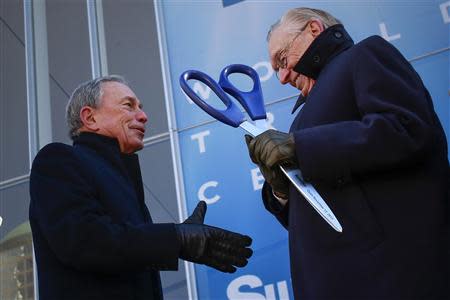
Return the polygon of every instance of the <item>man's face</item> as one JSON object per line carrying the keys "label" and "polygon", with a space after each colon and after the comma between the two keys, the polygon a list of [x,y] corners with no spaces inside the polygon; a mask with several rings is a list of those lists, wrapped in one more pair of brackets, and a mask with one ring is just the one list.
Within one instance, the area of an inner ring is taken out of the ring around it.
{"label": "man's face", "polygon": [[101,93],[99,106],[92,112],[98,129],[96,133],[115,138],[118,140],[120,147],[122,153],[132,153],[143,148],[143,140],[145,132],[145,125],[147,121],[147,117],[145,113],[142,109],[142,105],[132,90],[127,86],[118,82],[106,82],[101,85]]}
{"label": "man's face", "polygon": [[300,90],[304,96],[307,96],[312,88],[315,82],[312,78],[307,77],[294,71],[293,69],[308,48],[323,28],[319,22],[314,20],[307,23],[303,31],[297,34],[293,34],[287,31],[283,27],[279,27],[274,30],[271,35],[268,46],[271,63],[274,70],[278,71],[280,83],[284,84],[288,83]]}

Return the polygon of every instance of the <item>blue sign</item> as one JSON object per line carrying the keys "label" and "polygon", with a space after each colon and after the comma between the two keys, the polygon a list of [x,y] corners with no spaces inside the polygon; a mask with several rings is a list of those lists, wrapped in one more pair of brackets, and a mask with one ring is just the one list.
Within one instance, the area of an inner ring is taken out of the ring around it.
{"label": "blue sign", "polygon": [[228,6],[241,2],[246,0],[222,0],[223,4],[223,8],[224,7]]}
{"label": "blue sign", "polygon": [[[203,266],[196,266],[197,286],[199,299],[293,299],[289,267],[289,258],[286,230],[264,209],[260,195],[263,179],[258,169],[248,157],[242,130],[233,128],[216,121],[187,99],[178,85],[179,75],[189,69],[201,70],[217,80],[223,67],[237,63],[251,66],[259,73],[269,118],[275,128],[287,131],[293,118],[290,112],[299,92],[292,87],[280,85],[269,63],[266,37],[268,28],[288,10],[299,5],[292,1],[186,1],[162,1],[162,10],[164,15],[169,64],[185,187],[187,207],[190,214],[199,200],[205,200],[209,205],[206,223],[250,235],[254,241],[253,248],[255,252],[247,267],[240,269],[234,274],[225,274]],[[356,43],[371,35],[380,35],[399,49],[411,62],[423,79],[433,98],[435,108],[449,138],[449,45],[450,1],[439,0],[407,1],[319,1],[314,1],[314,7],[328,11],[343,22]],[[193,87],[204,100],[220,108],[220,101],[201,82],[194,82]],[[236,77],[234,83],[243,89],[250,84],[243,78]]]}

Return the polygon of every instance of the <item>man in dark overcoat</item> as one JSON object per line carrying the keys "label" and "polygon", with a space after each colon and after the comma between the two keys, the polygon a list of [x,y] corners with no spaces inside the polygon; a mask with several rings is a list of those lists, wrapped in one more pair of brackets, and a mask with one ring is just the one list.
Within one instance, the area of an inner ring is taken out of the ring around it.
{"label": "man in dark overcoat", "polygon": [[[291,272],[295,299],[307,300],[342,299],[448,299],[446,293],[448,280],[447,257],[448,218],[447,175],[448,163],[446,137],[433,107],[432,99],[417,73],[396,48],[378,36],[373,36],[355,44],[339,21],[325,11],[306,8],[289,10],[271,29],[268,36],[268,45],[271,63],[282,84],[290,84],[302,91],[293,111],[302,106],[295,118],[288,133],[270,130],[253,139],[246,137],[251,158],[259,167],[266,180],[262,193],[265,206],[289,232]],[[305,180],[313,184],[332,210],[343,227],[342,233],[333,230],[286,179],[277,166],[281,165],[299,167]]]}
{"label": "man in dark overcoat", "polygon": [[105,76],[82,84],[73,92],[67,107],[67,119],[74,146],[57,143],[48,144],[38,154],[33,163],[30,180],[31,202],[29,212],[36,258],[40,300],[114,300],[146,300],[163,298],[158,270],[177,270],[179,258],[212,267],[220,271],[232,273],[239,267],[244,267],[252,253],[250,247],[251,239],[246,236],[203,224],[206,211],[206,203],[201,201],[190,217],[181,224],[154,224],[144,201],[143,186],[138,158],[135,152],[142,149],[147,117],[139,100],[121,76]]}

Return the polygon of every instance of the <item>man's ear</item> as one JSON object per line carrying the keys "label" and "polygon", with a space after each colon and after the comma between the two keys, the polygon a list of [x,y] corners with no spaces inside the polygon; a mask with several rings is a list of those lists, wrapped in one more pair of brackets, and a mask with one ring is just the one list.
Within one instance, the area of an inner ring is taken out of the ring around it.
{"label": "man's ear", "polygon": [[308,25],[310,31],[313,36],[313,37],[317,37],[319,34],[325,30],[323,23],[318,19],[311,19]]}
{"label": "man's ear", "polygon": [[84,128],[88,129],[90,131],[94,131],[94,132],[99,130],[96,120],[95,115],[95,109],[89,106],[83,106],[80,111],[80,118]]}

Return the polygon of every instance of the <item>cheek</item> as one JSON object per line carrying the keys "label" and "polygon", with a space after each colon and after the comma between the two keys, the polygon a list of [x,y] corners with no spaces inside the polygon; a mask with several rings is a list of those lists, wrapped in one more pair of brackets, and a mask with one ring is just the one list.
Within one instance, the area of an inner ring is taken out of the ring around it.
{"label": "cheek", "polygon": [[118,126],[120,126],[123,133],[126,139],[128,139],[129,135],[134,133],[132,129],[130,129],[130,123],[132,123],[133,119],[133,117],[132,117],[127,114],[127,115],[122,116],[119,121],[120,125],[118,123]]}
{"label": "cheek", "polygon": [[124,129],[128,128],[128,126],[132,120],[132,116],[131,118],[128,114],[124,114],[126,115],[123,115],[119,118],[118,123],[120,123],[120,124]]}

